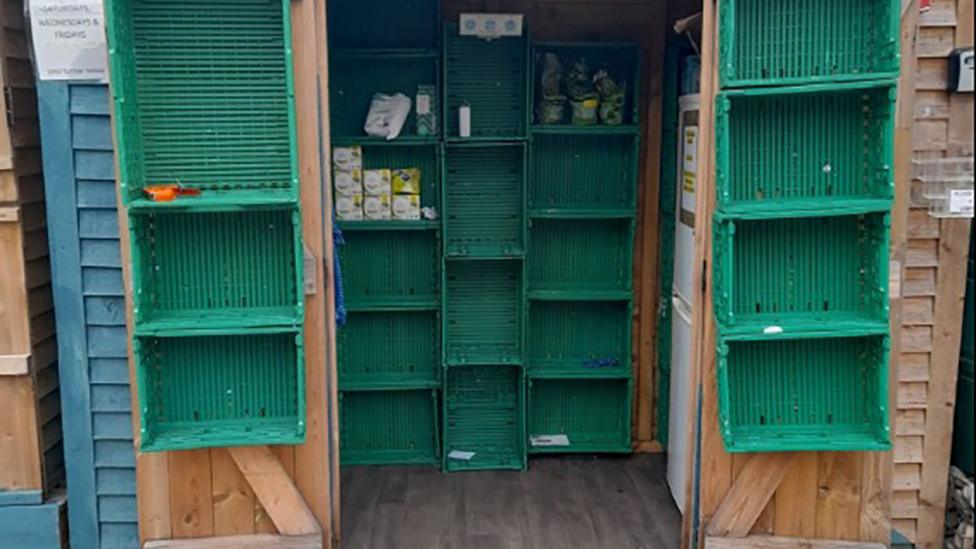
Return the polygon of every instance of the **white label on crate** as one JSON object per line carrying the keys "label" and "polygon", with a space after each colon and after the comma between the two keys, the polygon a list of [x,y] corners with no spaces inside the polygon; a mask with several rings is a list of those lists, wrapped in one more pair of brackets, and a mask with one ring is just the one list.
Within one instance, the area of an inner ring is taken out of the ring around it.
{"label": "white label on crate", "polygon": [[784,329],[780,326],[769,326],[763,329],[763,333],[767,335],[774,335],[783,333]]}
{"label": "white label on crate", "polygon": [[425,115],[430,114],[431,110],[431,102],[429,94],[418,94],[416,97],[416,111],[417,115]]}
{"label": "white label on crate", "polygon": [[102,0],[31,0],[30,6],[31,31],[40,80],[84,80],[107,81],[107,55]]}
{"label": "white label on crate", "polygon": [[974,190],[970,189],[963,190],[949,190],[949,213],[953,215],[965,215],[972,216],[974,212]]}
{"label": "white label on crate", "polygon": [[475,452],[471,452],[456,450],[452,450],[448,455],[449,460],[450,459],[466,461],[470,461],[476,454]]}
{"label": "white label on crate", "polygon": [[567,435],[534,435],[530,437],[530,444],[534,447],[564,447],[570,445],[570,441]]}

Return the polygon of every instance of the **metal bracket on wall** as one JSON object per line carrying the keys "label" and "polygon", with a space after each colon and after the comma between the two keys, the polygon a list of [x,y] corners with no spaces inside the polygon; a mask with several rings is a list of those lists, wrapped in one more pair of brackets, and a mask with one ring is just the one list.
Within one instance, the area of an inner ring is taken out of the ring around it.
{"label": "metal bracket on wall", "polygon": [[303,270],[304,292],[305,296],[318,294],[317,281],[317,265],[315,257],[311,251],[307,246],[303,245]]}

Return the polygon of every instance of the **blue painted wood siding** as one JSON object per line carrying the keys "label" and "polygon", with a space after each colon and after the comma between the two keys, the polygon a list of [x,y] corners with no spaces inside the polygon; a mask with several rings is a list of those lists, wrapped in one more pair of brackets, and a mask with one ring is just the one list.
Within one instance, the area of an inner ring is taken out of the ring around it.
{"label": "blue painted wood siding", "polygon": [[57,320],[65,432],[69,525],[72,547],[116,549],[137,549],[138,535],[130,393],[126,351],[125,307],[119,243],[108,88],[102,84],[39,83],[39,94],[47,201]]}

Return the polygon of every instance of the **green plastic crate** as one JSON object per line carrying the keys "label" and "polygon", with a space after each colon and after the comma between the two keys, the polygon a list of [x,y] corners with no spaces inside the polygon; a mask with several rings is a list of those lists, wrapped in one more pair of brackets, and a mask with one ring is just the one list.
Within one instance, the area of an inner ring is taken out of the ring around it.
{"label": "green plastic crate", "polygon": [[353,312],[348,314],[347,323],[337,330],[338,377],[341,389],[398,388],[410,388],[439,386],[441,358],[440,337],[440,311],[409,311],[405,312]]}
{"label": "green plastic crate", "polygon": [[884,451],[890,449],[890,430],[888,416],[888,370],[889,340],[886,336],[767,341],[720,341],[718,347],[719,420],[726,448],[730,452],[819,451]]}
{"label": "green plastic crate", "polygon": [[339,248],[340,259],[343,271],[344,289],[347,308],[352,311],[363,310],[433,310],[439,308],[440,280],[440,255],[437,231],[390,230],[370,231],[345,231],[345,244]]}
{"label": "green plastic crate", "polygon": [[631,412],[630,381],[625,379],[593,379],[581,380],[559,379],[532,379],[528,380],[528,453],[629,453],[631,449],[630,431],[631,427]]}
{"label": "green plastic crate", "polygon": [[529,188],[529,206],[532,217],[594,217],[633,216],[636,209],[636,199],[639,141],[636,134],[569,134],[536,132],[533,136],[531,156],[532,164]]}
{"label": "green plastic crate", "polygon": [[834,214],[890,210],[894,187],[893,146],[895,89],[891,81],[865,84],[826,85],[727,92],[718,98],[716,115],[717,209],[725,215],[743,218],[793,217],[830,211]]}
{"label": "green plastic crate", "polygon": [[481,261],[453,261],[447,263],[445,272],[444,341],[446,363],[450,365],[475,364],[522,364],[524,301],[523,261],[517,260],[485,260]]}
{"label": "green plastic crate", "polygon": [[[437,50],[383,50],[378,52],[357,50],[353,51],[331,51],[330,60],[330,123],[332,135],[341,137],[360,136],[366,138],[364,126],[373,95],[379,93],[387,94],[402,93],[414,101],[418,85],[432,85],[440,89],[439,55]],[[397,140],[416,137],[416,106],[412,105],[409,115]],[[369,26],[369,23],[358,23],[354,26]]]}
{"label": "green plastic crate", "polygon": [[361,465],[438,464],[440,459],[439,423],[438,416],[438,391],[431,389],[421,390],[389,391],[345,391],[340,393],[340,461],[343,466]]}
{"label": "green plastic crate", "polygon": [[634,220],[626,218],[602,220],[582,219],[532,219],[530,230],[530,252],[527,256],[530,298],[586,299],[629,299],[632,293],[633,267],[632,261]]}
{"label": "green plastic crate", "polygon": [[890,219],[887,214],[753,221],[719,221],[714,224],[714,302],[720,330],[726,337],[761,338],[791,338],[796,332],[841,333],[886,333],[888,326],[888,250]]}
{"label": "green plastic crate", "polygon": [[410,48],[431,49],[436,48],[440,25],[440,2],[436,0],[398,0],[394,3],[387,0],[329,0],[328,5],[328,33],[330,49],[348,48],[361,49],[381,49]]}
{"label": "green plastic crate", "polygon": [[[459,35],[457,23],[446,23],[444,29],[443,69],[446,101],[442,102],[447,140],[467,139],[491,141],[526,138],[529,123],[528,28],[524,28],[524,35],[520,37],[505,37],[489,41],[479,38]],[[458,108],[465,103],[471,107],[471,138],[459,137]]]}
{"label": "green plastic crate", "polygon": [[529,305],[528,370],[532,377],[630,377],[632,372],[631,359],[631,307],[629,301],[531,301]]}
{"label": "green plastic crate", "polygon": [[[598,70],[606,70],[612,79],[625,90],[625,100],[623,108],[623,126],[636,126],[639,122],[639,101],[634,100],[640,97],[640,50],[638,45],[627,43],[597,42],[538,42],[533,45],[532,60],[533,64],[532,87],[532,95],[534,108],[533,125],[540,125],[539,108],[541,97],[541,80],[544,55],[551,53],[556,55],[562,66],[564,78],[577,59],[584,59],[594,75]],[[570,125],[572,110],[568,100],[565,107],[565,115],[560,125]],[[585,129],[598,131],[602,128],[598,125]],[[560,93],[568,96],[564,82]],[[617,126],[607,126],[603,128],[612,128]],[[533,131],[538,127],[534,126]]]}
{"label": "green plastic crate", "polygon": [[163,337],[136,337],[133,350],[136,361],[136,376],[139,399],[141,428],[141,452],[167,451],[208,447],[302,443],[305,432],[305,388],[302,335],[297,330],[227,336]]}
{"label": "green plastic crate", "polygon": [[445,255],[451,257],[492,258],[519,256],[525,253],[525,208],[526,146],[521,143],[497,143],[493,144],[456,144],[445,147],[444,204]]}
{"label": "green plastic crate", "polygon": [[525,388],[523,371],[519,367],[496,365],[453,367],[447,369],[444,403],[444,468],[448,471],[461,471],[495,469],[523,470],[526,466],[525,427]]}
{"label": "green plastic crate", "polygon": [[291,327],[301,326],[304,308],[300,214],[295,210],[269,210],[271,211],[192,213],[176,212],[132,214],[130,218],[133,270],[135,331],[139,336],[181,332],[239,333],[246,329],[278,326]]}
{"label": "green plastic crate", "polygon": [[236,191],[259,201],[283,196],[297,203],[298,179],[291,45],[289,0],[244,0],[237,2],[209,2],[198,0],[107,0],[106,11],[122,197],[127,205],[142,197],[142,189],[148,185],[177,183],[209,192]]}
{"label": "green plastic crate", "polygon": [[730,0],[721,4],[719,16],[720,54],[720,73],[723,87],[779,85],[818,81],[837,82],[872,78],[897,76],[899,60],[899,28],[901,3],[896,0],[824,0],[813,2],[802,0]]}

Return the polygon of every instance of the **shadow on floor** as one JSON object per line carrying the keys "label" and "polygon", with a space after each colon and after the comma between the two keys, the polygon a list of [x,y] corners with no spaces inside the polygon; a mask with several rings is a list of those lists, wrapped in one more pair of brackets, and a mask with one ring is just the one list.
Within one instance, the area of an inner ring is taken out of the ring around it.
{"label": "shadow on floor", "polygon": [[681,517],[672,500],[665,479],[665,459],[662,454],[624,457],[548,457],[531,459],[528,472],[493,471],[445,474],[432,467],[355,467],[342,469],[342,545],[346,549],[557,549],[580,548],[586,549],[679,548]]}

